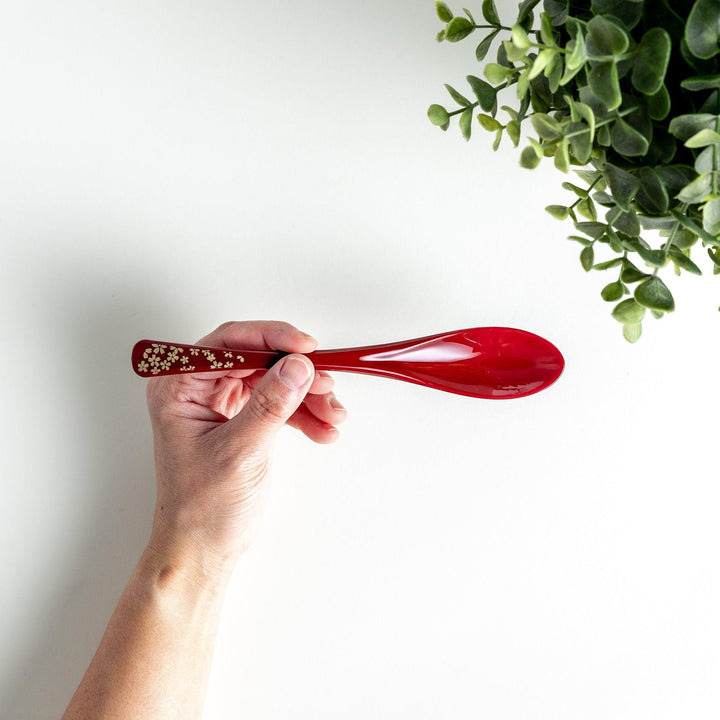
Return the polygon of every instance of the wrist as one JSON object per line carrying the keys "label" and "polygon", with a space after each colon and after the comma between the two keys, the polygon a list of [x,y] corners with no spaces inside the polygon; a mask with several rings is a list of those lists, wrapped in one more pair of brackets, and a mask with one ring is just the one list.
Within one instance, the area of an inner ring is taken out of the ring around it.
{"label": "wrist", "polygon": [[160,589],[172,588],[184,593],[204,592],[221,593],[229,582],[235,563],[231,558],[225,558],[210,550],[189,533],[173,532],[153,526],[150,540],[143,554],[141,562],[144,570],[155,582]]}

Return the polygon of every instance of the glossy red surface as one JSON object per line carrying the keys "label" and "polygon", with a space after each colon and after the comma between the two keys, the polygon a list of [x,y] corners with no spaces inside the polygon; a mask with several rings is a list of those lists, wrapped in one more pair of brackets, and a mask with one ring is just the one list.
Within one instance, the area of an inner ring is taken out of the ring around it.
{"label": "glossy red surface", "polygon": [[[375,375],[402,380],[449,392],[478,398],[495,399],[517,398],[533,394],[550,386],[562,373],[565,361],[558,349],[544,338],[522,330],[500,327],[481,327],[461,330],[394,343],[333,350],[319,350],[307,355],[318,370],[351,372]],[[220,349],[141,340],[134,348],[132,358],[134,371],[145,377],[181,373],[269,367],[287,353]]]}

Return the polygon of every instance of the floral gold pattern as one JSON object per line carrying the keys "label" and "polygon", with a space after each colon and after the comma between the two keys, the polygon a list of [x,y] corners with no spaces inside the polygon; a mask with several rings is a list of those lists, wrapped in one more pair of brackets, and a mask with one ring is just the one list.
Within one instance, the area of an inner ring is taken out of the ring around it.
{"label": "floral gold pattern", "polygon": [[212,350],[195,347],[187,348],[187,354],[185,348],[161,343],[153,343],[143,351],[142,357],[137,364],[137,371],[142,374],[156,375],[173,370],[183,372],[192,372],[196,370],[196,366],[192,362],[192,357],[203,356],[207,362],[207,368],[202,366],[201,370],[210,370],[233,369],[236,361],[243,364],[245,360],[242,355],[236,355],[230,351],[223,352],[223,358],[219,359]]}

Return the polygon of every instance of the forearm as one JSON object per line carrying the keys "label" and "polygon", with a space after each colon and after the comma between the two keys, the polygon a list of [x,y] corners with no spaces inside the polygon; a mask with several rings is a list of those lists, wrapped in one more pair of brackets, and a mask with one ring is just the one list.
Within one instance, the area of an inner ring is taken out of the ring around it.
{"label": "forearm", "polygon": [[229,574],[205,570],[201,559],[187,552],[162,551],[149,547],[143,554],[119,601],[96,653],[62,720],[136,720],[140,718],[197,720],[201,717],[224,594]]}

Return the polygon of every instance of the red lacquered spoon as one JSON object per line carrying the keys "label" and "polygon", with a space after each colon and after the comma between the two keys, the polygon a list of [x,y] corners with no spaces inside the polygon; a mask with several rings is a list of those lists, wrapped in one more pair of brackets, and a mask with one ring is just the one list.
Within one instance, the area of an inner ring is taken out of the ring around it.
{"label": "red lacquered spoon", "polygon": [[[560,375],[564,367],[564,358],[555,346],[537,335],[518,329],[499,327],[482,327],[454,331],[405,341],[353,348],[315,351],[307,354],[317,370],[354,372],[398,379],[457,394],[488,399],[518,398],[536,393],[550,386]],[[146,377],[203,372],[269,368],[288,352],[217,348],[147,340],[142,340],[135,345],[132,354],[132,364],[136,374]]]}

